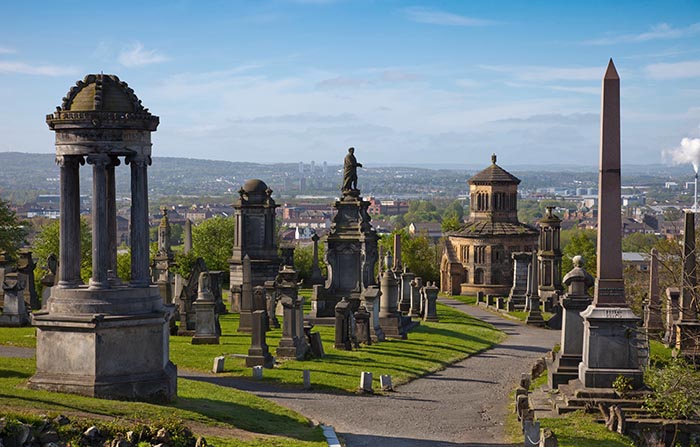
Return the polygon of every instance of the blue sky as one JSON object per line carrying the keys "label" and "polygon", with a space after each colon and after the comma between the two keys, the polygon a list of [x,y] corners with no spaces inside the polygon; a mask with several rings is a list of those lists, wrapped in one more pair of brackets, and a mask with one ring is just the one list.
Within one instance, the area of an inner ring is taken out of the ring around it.
{"label": "blue sky", "polygon": [[598,164],[600,84],[609,57],[613,57],[622,80],[622,163],[662,163],[662,151],[679,146],[682,138],[700,137],[700,1],[656,2],[634,1],[409,1],[375,0],[158,1],[82,2],[66,0],[58,2],[4,2],[0,10],[0,151],[53,152],[53,135],[43,121],[75,82],[89,72],[114,73],[130,84],[146,107],[162,119],[154,138],[154,155],[259,162],[327,161],[340,163],[348,146],[354,146],[362,163],[486,165],[495,151],[501,165],[530,164]]}

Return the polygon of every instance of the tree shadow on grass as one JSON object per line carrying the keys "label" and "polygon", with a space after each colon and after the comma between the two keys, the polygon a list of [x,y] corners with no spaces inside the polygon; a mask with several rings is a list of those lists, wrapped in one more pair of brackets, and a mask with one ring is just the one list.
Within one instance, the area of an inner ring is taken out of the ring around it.
{"label": "tree shadow on grass", "polygon": [[178,397],[176,402],[170,406],[200,414],[205,417],[221,423],[225,423],[250,432],[284,436],[304,441],[317,441],[322,440],[322,434],[317,430],[313,430],[300,424],[299,420],[285,415],[272,413],[265,410],[228,401],[221,401],[210,398],[200,398]]}

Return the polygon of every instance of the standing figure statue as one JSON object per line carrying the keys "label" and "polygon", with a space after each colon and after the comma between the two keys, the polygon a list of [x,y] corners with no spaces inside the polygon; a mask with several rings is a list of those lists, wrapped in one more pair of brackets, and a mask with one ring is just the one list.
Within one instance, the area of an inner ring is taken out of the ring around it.
{"label": "standing figure statue", "polygon": [[362,166],[362,164],[358,163],[354,155],[354,147],[350,147],[346,156],[344,160],[344,165],[343,182],[342,191],[357,191],[357,168]]}

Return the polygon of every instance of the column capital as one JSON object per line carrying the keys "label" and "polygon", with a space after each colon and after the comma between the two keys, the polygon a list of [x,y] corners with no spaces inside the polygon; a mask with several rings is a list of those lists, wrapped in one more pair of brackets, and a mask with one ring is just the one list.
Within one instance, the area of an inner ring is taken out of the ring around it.
{"label": "column capital", "polygon": [[125,160],[127,164],[134,164],[140,167],[150,166],[152,162],[150,155],[138,154],[132,154],[127,156]]}
{"label": "column capital", "polygon": [[87,156],[87,163],[96,166],[102,167],[106,167],[111,164],[112,160],[108,154],[102,153],[94,153]]}
{"label": "column capital", "polygon": [[84,165],[86,161],[82,155],[57,155],[55,158],[55,163],[60,167],[64,167],[77,164]]}

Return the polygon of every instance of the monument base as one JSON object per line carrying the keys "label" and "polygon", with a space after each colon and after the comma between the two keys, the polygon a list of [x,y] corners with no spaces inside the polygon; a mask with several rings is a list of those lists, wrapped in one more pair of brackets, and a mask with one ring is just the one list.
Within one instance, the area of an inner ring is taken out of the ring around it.
{"label": "monument base", "polygon": [[570,380],[577,379],[579,374],[578,370],[579,364],[583,358],[579,355],[566,355],[558,354],[554,361],[548,363],[548,384],[551,389],[558,389],[559,385],[568,383]]}
{"label": "monument base", "polygon": [[[175,365],[169,361],[169,314],[162,312],[142,315],[113,316],[100,314],[92,315],[68,315],[36,314],[32,321],[37,330],[36,373],[29,381],[28,388],[57,392],[63,392],[108,399],[133,400],[153,402],[170,402],[176,397],[177,383],[177,370]],[[136,345],[139,352],[133,350]]]}
{"label": "monument base", "polygon": [[630,378],[635,389],[640,388],[643,384],[643,373],[639,364],[637,336],[640,319],[627,307],[598,307],[591,305],[580,314],[584,321],[584,332],[582,361],[579,365],[579,379],[585,388],[613,388],[613,382],[620,376]]}
{"label": "monument base", "polygon": [[385,338],[406,339],[407,337],[402,324],[402,320],[401,316],[388,316],[384,317],[380,316],[379,318],[381,327],[384,334]]}
{"label": "monument base", "polygon": [[677,355],[690,359],[696,359],[700,358],[700,321],[683,321],[675,323],[676,331],[676,345]]}

